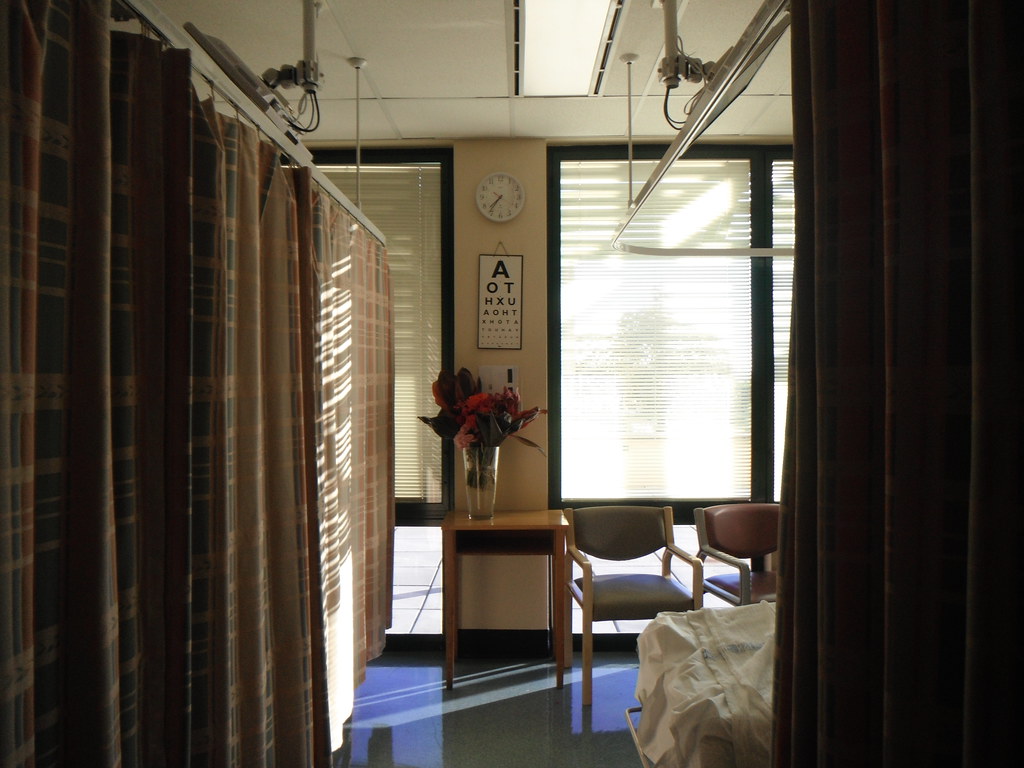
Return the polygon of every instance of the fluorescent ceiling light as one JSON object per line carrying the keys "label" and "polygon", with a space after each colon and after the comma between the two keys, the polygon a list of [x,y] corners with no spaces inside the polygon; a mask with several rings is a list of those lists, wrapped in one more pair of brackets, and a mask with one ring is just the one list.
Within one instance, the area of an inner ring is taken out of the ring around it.
{"label": "fluorescent ceiling light", "polygon": [[528,96],[584,96],[588,93],[609,10],[609,0],[529,0],[524,3],[524,16],[523,95]]}

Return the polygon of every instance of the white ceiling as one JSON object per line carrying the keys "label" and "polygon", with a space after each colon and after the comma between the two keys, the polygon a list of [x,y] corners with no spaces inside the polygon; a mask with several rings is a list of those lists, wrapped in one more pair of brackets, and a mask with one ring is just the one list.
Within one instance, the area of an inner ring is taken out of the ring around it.
{"label": "white ceiling", "polygon": [[[638,55],[632,74],[634,139],[669,139],[677,133],[662,116],[665,90],[658,81],[657,67],[662,54],[664,37],[661,0],[625,0],[600,94],[591,96],[530,98],[515,95],[513,0],[322,0],[316,26],[316,45],[323,78],[319,94],[322,116],[320,128],[303,140],[309,146],[348,144],[354,142],[356,73],[347,60],[357,55],[368,62],[361,71],[359,133],[364,142],[393,143],[404,140],[448,140],[470,138],[540,137],[555,141],[621,141],[627,134],[627,67],[619,59],[625,52]],[[302,59],[302,0],[150,0],[175,23],[191,22],[206,34],[222,39],[255,73]],[[791,129],[788,31],[746,91],[705,133],[709,138],[750,142],[789,140]],[[707,61],[718,59],[738,39],[762,0],[679,0],[679,32],[687,53]],[[685,82],[670,95],[670,114],[678,120],[697,86]],[[519,0],[524,7],[553,0]],[[297,101],[294,89],[283,94]]]}

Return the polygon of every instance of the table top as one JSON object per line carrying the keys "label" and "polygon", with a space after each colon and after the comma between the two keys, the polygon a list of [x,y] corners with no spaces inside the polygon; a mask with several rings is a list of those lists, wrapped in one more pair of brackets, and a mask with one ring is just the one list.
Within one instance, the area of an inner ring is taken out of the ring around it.
{"label": "table top", "polygon": [[489,519],[470,519],[466,510],[452,511],[446,514],[441,526],[442,530],[471,530],[504,529],[512,530],[521,529],[550,529],[565,528],[569,525],[562,510],[542,510],[505,511],[495,510],[494,517]]}

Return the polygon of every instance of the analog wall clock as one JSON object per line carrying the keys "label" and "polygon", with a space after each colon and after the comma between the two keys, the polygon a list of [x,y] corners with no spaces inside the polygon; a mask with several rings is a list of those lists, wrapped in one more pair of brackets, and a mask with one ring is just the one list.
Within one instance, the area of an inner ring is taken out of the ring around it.
{"label": "analog wall clock", "polygon": [[476,194],[476,203],[481,213],[490,220],[497,222],[503,222],[511,220],[521,212],[525,201],[525,191],[521,183],[512,175],[502,172],[497,172],[488,175],[478,183]]}

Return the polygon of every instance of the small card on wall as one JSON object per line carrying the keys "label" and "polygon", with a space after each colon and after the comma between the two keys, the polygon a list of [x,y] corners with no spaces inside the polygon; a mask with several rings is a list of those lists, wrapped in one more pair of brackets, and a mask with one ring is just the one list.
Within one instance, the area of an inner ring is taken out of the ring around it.
{"label": "small card on wall", "polygon": [[479,267],[478,349],[521,349],[522,307],[522,255],[494,254],[479,254]]}

